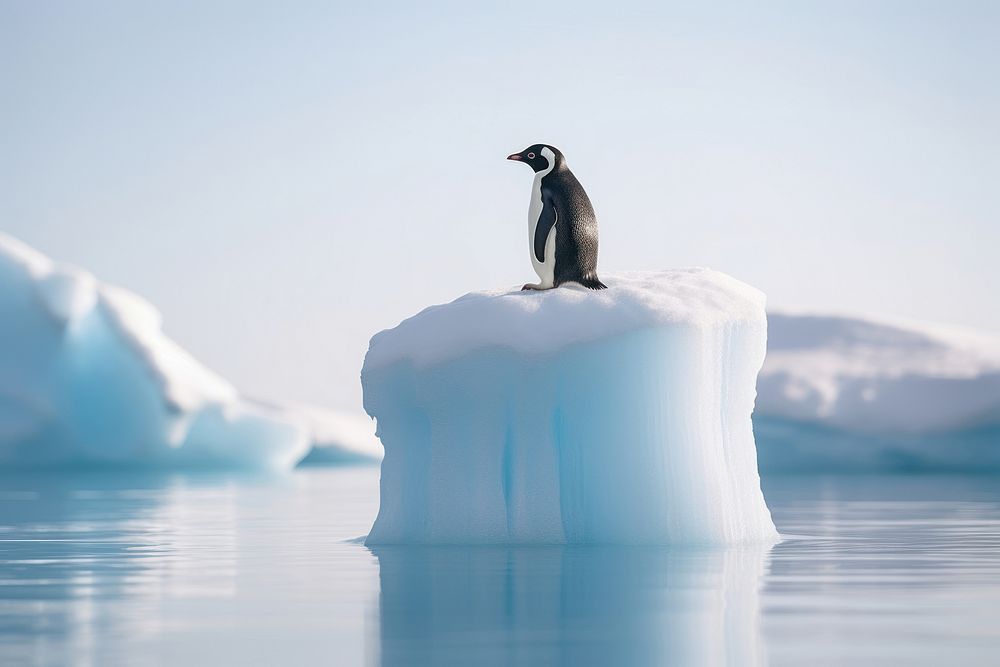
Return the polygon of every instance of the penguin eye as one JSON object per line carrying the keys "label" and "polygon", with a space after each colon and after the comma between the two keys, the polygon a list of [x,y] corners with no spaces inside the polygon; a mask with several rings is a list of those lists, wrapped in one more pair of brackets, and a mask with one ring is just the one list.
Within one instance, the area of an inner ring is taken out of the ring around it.
{"label": "penguin eye", "polygon": [[530,159],[534,159],[535,157],[535,153],[531,152],[530,151],[527,155],[528,158]]}

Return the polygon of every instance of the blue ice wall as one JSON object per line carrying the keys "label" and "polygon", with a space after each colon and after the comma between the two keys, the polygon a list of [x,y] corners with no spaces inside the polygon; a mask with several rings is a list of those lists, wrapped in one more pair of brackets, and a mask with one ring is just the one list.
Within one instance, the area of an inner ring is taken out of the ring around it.
{"label": "blue ice wall", "polygon": [[[382,468],[380,511],[368,543],[561,543],[710,544],[766,542],[777,537],[760,489],[751,422],[756,374],[763,360],[766,330],[762,299],[754,317],[700,317],[690,302],[702,296],[685,282],[686,318],[659,318],[636,328],[540,352],[495,345],[469,345],[455,356],[426,363],[405,357],[386,364],[366,364],[362,374],[366,410],[376,418],[385,453]],[[610,276],[610,289],[596,297],[549,295],[560,308],[594,310],[597,318],[614,317],[615,277]],[[465,326],[464,315],[451,319],[445,305],[415,317],[437,317],[450,327]],[[417,329],[412,326],[380,334],[382,347]],[[670,290],[670,279],[640,288]],[[532,309],[549,307],[549,302],[526,304]]]}

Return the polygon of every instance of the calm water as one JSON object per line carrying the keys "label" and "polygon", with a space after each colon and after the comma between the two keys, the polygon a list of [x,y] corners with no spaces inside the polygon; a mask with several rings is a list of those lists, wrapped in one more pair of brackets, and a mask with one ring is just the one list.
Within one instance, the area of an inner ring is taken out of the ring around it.
{"label": "calm water", "polygon": [[1000,659],[1000,479],[987,477],[770,478],[764,490],[785,541],[770,549],[714,550],[643,548],[400,548],[370,550],[349,540],[366,533],[377,510],[377,468],[303,469],[286,476],[263,478],[217,475],[47,474],[0,477],[0,665],[295,664],[615,665],[996,664]]}

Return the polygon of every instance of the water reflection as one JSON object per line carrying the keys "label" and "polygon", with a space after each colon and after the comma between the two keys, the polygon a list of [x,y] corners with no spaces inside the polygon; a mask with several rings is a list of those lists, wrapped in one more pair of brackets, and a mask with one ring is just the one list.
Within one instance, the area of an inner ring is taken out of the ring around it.
{"label": "water reflection", "polygon": [[769,549],[677,549],[638,547],[561,547],[539,548],[478,547],[379,547],[373,550],[379,561],[380,577],[381,665],[387,666],[423,664],[698,665],[764,665],[765,653],[759,630],[759,592]]}
{"label": "water reflection", "polygon": [[216,475],[152,476],[133,472],[0,475],[0,665],[157,665],[437,664],[491,665],[763,664],[781,665],[825,663],[991,664],[1000,650],[1000,488],[995,477],[765,478],[765,494],[786,540],[769,551],[681,550],[642,548],[380,548],[376,553],[348,540],[367,531],[378,509],[378,469],[313,469],[275,478]]}
{"label": "water reflection", "polygon": [[328,659],[331,664],[363,664],[369,655],[377,655],[377,561],[365,548],[344,541],[369,527],[377,509],[377,470],[321,470],[275,477],[225,473],[153,474],[135,471],[0,474],[0,665],[29,664],[60,665],[267,664],[303,664]]}
{"label": "water reflection", "polygon": [[[201,597],[224,596],[232,594],[234,566],[234,511],[231,484],[226,479],[94,472],[83,475],[26,473],[0,476],[0,583],[3,593],[0,608],[0,642],[6,644],[5,659],[38,664],[101,664],[113,658],[101,637],[141,637],[160,632],[163,601],[193,595]],[[203,505],[210,505],[214,524],[198,534],[182,529]],[[177,558],[177,553],[198,552],[201,558]],[[24,637],[34,637],[36,641],[25,645]]]}

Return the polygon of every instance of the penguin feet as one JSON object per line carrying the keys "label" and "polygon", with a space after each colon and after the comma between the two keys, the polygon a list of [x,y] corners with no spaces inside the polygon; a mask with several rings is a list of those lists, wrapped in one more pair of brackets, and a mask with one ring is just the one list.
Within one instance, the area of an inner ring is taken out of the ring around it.
{"label": "penguin feet", "polygon": [[585,278],[580,281],[583,286],[589,289],[596,290],[600,290],[607,289],[607,286],[602,282],[595,276],[591,277]]}
{"label": "penguin feet", "polygon": [[521,289],[521,291],[542,291],[552,289],[552,287],[546,287],[541,284],[529,284],[524,285]]}

